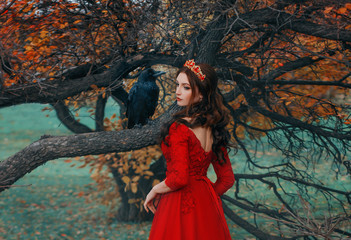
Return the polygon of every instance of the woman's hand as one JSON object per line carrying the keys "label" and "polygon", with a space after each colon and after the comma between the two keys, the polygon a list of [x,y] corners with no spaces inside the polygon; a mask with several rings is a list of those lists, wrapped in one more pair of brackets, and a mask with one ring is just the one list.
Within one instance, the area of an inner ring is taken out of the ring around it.
{"label": "woman's hand", "polygon": [[144,207],[147,212],[150,210],[154,213],[156,212],[156,208],[159,202],[162,193],[163,194],[172,191],[165,183],[165,180],[161,182],[154,186],[148,194],[146,198],[144,203]]}
{"label": "woman's hand", "polygon": [[144,208],[148,213],[150,209],[154,215],[156,211],[156,207],[160,198],[160,194],[159,194],[155,192],[154,187],[148,194],[144,202]]}

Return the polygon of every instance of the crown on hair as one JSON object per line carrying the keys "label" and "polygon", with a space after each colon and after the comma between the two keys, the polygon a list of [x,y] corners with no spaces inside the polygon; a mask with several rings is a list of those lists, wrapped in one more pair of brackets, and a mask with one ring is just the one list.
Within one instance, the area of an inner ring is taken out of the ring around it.
{"label": "crown on hair", "polygon": [[203,81],[205,79],[206,75],[202,73],[201,68],[195,64],[195,62],[192,58],[191,60],[187,60],[184,65],[184,66],[188,68],[199,77],[200,80]]}

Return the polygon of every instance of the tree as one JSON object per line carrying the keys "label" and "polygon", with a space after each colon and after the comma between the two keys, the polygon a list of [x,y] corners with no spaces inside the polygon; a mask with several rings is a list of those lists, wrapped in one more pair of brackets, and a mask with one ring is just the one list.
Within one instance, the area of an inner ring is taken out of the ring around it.
{"label": "tree", "polygon": [[[322,162],[331,168],[331,173],[348,183],[351,172],[351,165],[347,155],[350,150],[350,115],[348,97],[350,87],[351,5],[348,1],[278,0],[257,1],[249,0],[198,1],[98,1],[84,0],[73,2],[67,0],[48,1],[7,1],[1,4],[0,16],[1,26],[1,82],[0,107],[31,102],[51,104],[61,121],[75,134],[62,137],[46,136],[0,163],[0,183],[3,191],[25,174],[47,161],[57,158],[104,154],[102,163],[108,165],[117,183],[126,212],[121,211],[118,216],[123,219],[144,219],[148,217],[137,208],[148,189],[164,175],[164,167],[161,159],[150,165],[151,158],[158,159],[160,155],[154,146],[127,159],[124,152],[156,145],[160,125],[177,109],[171,104],[173,99],[169,93],[173,85],[171,80],[173,69],[179,67],[188,59],[194,58],[199,62],[206,62],[216,67],[221,81],[220,87],[227,107],[233,120],[230,126],[232,138],[247,157],[244,164],[250,171],[236,174],[235,197],[224,196],[224,209],[229,219],[260,239],[288,239],[322,237],[328,239],[339,236],[351,236],[345,222],[350,220],[351,191],[330,185],[312,169]],[[155,120],[139,129],[124,130],[123,117],[127,95],[138,71],[144,67],[160,65],[164,68],[169,67],[170,75],[160,79],[161,95]],[[325,220],[301,215],[298,210],[299,201],[308,214],[310,210],[306,198],[312,203],[319,195],[325,197],[331,216]],[[277,162],[262,162],[248,150],[248,145],[261,146],[264,139],[284,156]],[[93,130],[78,122],[71,112],[84,104],[92,105],[97,127]],[[269,217],[276,220],[277,231],[271,236],[264,227],[237,214],[233,209],[241,209],[252,213],[254,217]],[[250,198],[240,191],[257,185],[269,191],[276,200],[275,206]],[[104,107],[108,97],[115,99],[121,106],[121,120],[104,119]],[[287,190],[289,186],[297,191],[292,193]],[[86,162],[94,162],[94,158],[88,158]],[[101,164],[96,163],[96,169],[101,169]]]}

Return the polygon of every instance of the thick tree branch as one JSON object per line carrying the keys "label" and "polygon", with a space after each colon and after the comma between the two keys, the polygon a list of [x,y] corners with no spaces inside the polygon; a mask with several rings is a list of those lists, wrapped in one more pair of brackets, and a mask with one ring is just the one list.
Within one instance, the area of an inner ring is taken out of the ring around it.
{"label": "thick tree branch", "polygon": [[225,22],[224,16],[219,16],[219,20],[214,22],[207,27],[207,31],[205,35],[200,39],[198,40],[201,42],[197,59],[200,63],[201,62],[207,63],[211,65],[214,65],[215,61],[216,60],[212,57],[216,55],[216,54],[221,46],[221,40],[224,38],[225,30],[219,27],[224,20]]}
{"label": "thick tree branch", "polygon": [[104,95],[100,94],[96,102],[95,119],[95,120],[96,131],[104,131],[104,124],[105,108],[107,100],[107,96],[102,96]]}
{"label": "thick tree branch", "polygon": [[86,133],[67,136],[46,136],[28,146],[0,163],[0,192],[8,188],[20,178],[50,160],[59,158],[103,154],[117,152],[123,152],[140,149],[148,146],[157,144],[160,134],[161,125],[170,120],[173,113],[179,110],[178,105],[172,105],[165,113],[158,118],[150,122],[141,128],[128,129],[116,132],[100,132]]}
{"label": "thick tree branch", "polygon": [[119,81],[130,72],[140,66],[148,65],[161,64],[161,63],[179,67],[184,61],[182,57],[171,56],[160,54],[149,54],[141,55],[142,54],[130,58],[126,61],[121,61],[117,63],[108,70],[99,74],[89,75],[85,77],[76,79],[67,79],[63,80],[59,79],[51,81],[43,81],[39,83],[26,84],[9,87],[0,92],[0,108],[25,103],[53,103],[59,100],[65,99],[68,97],[73,96],[85,91],[90,90],[90,86],[94,84],[98,87],[110,87],[113,89],[116,85],[119,86]]}

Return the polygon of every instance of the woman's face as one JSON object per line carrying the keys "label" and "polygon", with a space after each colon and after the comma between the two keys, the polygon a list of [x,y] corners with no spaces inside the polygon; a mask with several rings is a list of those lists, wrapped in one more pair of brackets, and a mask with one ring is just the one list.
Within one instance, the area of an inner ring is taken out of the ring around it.
{"label": "woman's face", "polygon": [[192,89],[189,82],[188,78],[186,74],[182,72],[182,73],[179,74],[176,80],[176,84],[177,84],[176,90],[177,104],[180,106],[188,106],[190,102],[193,90],[195,93],[194,103],[199,102],[201,97],[197,89]]}

